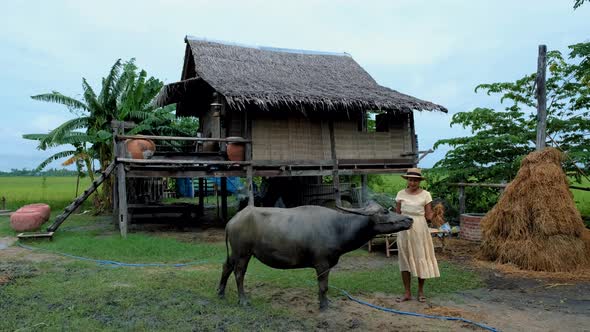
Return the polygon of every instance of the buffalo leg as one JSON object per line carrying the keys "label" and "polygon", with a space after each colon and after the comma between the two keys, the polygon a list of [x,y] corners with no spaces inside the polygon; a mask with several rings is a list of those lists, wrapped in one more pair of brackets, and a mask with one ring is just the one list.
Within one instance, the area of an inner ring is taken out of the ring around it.
{"label": "buffalo leg", "polygon": [[326,295],[328,288],[328,280],[330,268],[326,266],[318,266],[314,269],[316,269],[317,276],[319,289],[319,293],[320,311],[327,309],[328,305],[328,300]]}
{"label": "buffalo leg", "polygon": [[228,278],[233,271],[235,263],[233,257],[228,257],[226,261],[223,265],[222,275],[221,278],[218,289],[218,297],[223,298],[225,294],[225,290]]}
{"label": "buffalo leg", "polygon": [[243,257],[238,258],[236,263],[234,267],[234,274],[238,290],[239,301],[238,303],[242,305],[248,305],[249,303],[245,294],[243,283],[244,283],[244,279],[248,264],[251,257],[249,254],[249,256]]}

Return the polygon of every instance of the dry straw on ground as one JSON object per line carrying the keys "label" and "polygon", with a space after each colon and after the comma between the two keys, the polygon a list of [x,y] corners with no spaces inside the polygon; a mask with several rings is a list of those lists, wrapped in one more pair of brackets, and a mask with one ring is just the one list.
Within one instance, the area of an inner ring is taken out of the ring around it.
{"label": "dry straw on ground", "polygon": [[521,163],[521,167],[516,177],[508,186],[496,205],[484,218],[481,223],[483,239],[480,252],[481,258],[502,263],[511,263],[522,269],[529,270],[555,272],[576,270],[589,261],[587,246],[590,246],[590,239],[585,242],[582,238],[584,225],[569,188],[568,180],[561,167],[562,153],[553,148],[547,148],[542,151],[529,154]]}

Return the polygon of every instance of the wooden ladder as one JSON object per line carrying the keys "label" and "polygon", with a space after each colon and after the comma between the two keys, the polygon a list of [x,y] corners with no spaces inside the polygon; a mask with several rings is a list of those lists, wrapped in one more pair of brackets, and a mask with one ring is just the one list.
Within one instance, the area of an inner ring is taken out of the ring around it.
{"label": "wooden ladder", "polygon": [[72,212],[76,210],[92,193],[96,191],[99,186],[107,179],[115,168],[116,162],[114,161],[101,173],[100,177],[94,180],[89,188],[87,189],[79,196],[69,205],[64,209],[64,212],[57,216],[54,222],[47,229],[48,232],[53,232],[70,216]]}

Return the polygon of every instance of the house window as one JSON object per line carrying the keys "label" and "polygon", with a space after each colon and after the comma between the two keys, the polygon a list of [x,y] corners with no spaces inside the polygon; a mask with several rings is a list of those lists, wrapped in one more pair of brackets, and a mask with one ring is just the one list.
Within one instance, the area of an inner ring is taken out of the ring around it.
{"label": "house window", "polygon": [[389,118],[388,114],[377,114],[375,117],[375,131],[378,132],[388,132],[389,130]]}

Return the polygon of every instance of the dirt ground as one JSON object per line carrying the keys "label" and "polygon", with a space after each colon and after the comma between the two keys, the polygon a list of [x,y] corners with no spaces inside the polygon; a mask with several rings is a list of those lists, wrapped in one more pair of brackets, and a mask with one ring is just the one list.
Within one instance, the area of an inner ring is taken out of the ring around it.
{"label": "dirt ground", "polygon": [[[478,261],[473,259],[478,245],[465,241],[450,238],[444,252],[437,252],[437,258],[459,263],[480,274],[485,282],[485,287],[430,299],[426,304],[414,300],[402,303],[395,303],[395,295],[379,293],[361,296],[357,299],[379,306],[404,311],[464,318],[488,325],[502,331],[590,331],[590,271],[568,274],[550,274],[523,272],[513,267]],[[317,331],[361,330],[366,331],[470,331],[483,329],[463,322],[421,318],[381,311],[345,298],[332,298],[329,310],[319,313],[315,294],[309,294],[309,289],[304,290],[292,289],[286,290],[268,289],[262,282],[251,286],[253,291],[270,292],[273,305],[290,308],[295,314],[313,320]],[[57,259],[53,254],[34,252],[13,245],[17,238],[5,237],[0,239],[0,261],[30,261],[35,262]],[[206,228],[198,232],[170,231],[163,234],[184,241],[222,242],[224,238],[224,230],[217,228]],[[384,254],[377,254],[369,257],[345,256],[335,269],[344,270],[362,267],[378,267],[392,262],[396,257],[387,258]],[[10,271],[0,271],[0,285],[10,280]]]}

